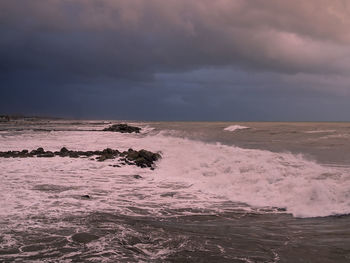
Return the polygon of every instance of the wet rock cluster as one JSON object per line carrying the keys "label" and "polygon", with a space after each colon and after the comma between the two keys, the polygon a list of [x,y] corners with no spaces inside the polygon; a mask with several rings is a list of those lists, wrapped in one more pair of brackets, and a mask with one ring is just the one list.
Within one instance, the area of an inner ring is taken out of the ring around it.
{"label": "wet rock cluster", "polygon": [[107,128],[103,129],[103,131],[108,131],[124,133],[131,133],[135,132],[136,133],[140,133],[141,129],[141,128],[133,126],[129,126],[128,124],[114,124]]}
{"label": "wet rock cluster", "polygon": [[[0,152],[0,157],[5,158],[25,158],[32,157],[45,158],[49,158],[57,156],[62,157],[76,158],[83,157],[89,157],[98,156],[94,159],[101,162],[110,159],[116,159],[118,158],[122,165],[135,165],[142,168],[149,168],[153,169],[154,163],[162,157],[159,153],[154,153],[143,149],[138,151],[131,149],[127,151],[122,152],[108,148],[101,151],[78,151],[68,150],[65,146],[59,151],[46,151],[41,147],[37,149],[30,151],[26,150],[18,151],[12,151]],[[112,165],[115,167],[120,167],[120,165]]]}
{"label": "wet rock cluster", "polygon": [[134,164],[137,166],[144,168],[149,167],[151,168],[154,162],[161,158],[161,155],[158,153],[154,153],[143,149],[139,151],[136,151],[132,149],[129,149],[129,150],[122,153],[119,155],[124,157],[125,158],[120,159],[128,164]]}

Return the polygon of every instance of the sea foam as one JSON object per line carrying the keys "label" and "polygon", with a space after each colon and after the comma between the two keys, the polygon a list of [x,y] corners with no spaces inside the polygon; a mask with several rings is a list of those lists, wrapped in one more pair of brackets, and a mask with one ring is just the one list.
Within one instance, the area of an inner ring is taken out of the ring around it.
{"label": "sea foam", "polygon": [[310,217],[325,216],[350,213],[350,172],[348,168],[326,167],[311,161],[305,160],[302,156],[285,153],[276,153],[260,150],[251,150],[217,144],[209,144],[182,139],[167,138],[167,143],[171,144],[168,149],[164,149],[164,158],[159,165],[158,178],[166,177],[170,181],[176,179],[185,181],[193,187],[198,189],[204,194],[209,193],[226,198],[232,201],[241,202],[260,207],[277,207],[284,208],[295,216],[300,217]]}
{"label": "sea foam", "polygon": [[[267,151],[247,149],[219,144],[212,144],[166,135],[162,133],[145,135],[93,132],[71,132],[60,131],[48,133],[39,133],[31,132],[0,139],[1,150],[33,149],[40,146],[48,150],[58,150],[63,146],[73,150],[96,150],[108,147],[121,150],[126,150],[131,147],[137,150],[144,149],[156,152],[162,152],[163,159],[158,162],[155,171],[133,167],[114,168],[109,166],[113,161],[98,162],[87,159],[51,158],[1,159],[0,214],[5,215],[24,216],[28,213],[65,213],[77,211],[106,210],[117,210],[121,213],[134,213],[128,208],[130,203],[156,215],[161,215],[163,209],[182,208],[221,208],[216,204],[229,201],[248,204],[252,209],[259,207],[280,207],[297,217],[316,217],[350,213],[350,169],[346,167],[328,167],[305,159],[301,156],[287,153],[275,153]],[[92,196],[91,201],[80,200],[80,195],[88,194]],[[143,176],[140,180],[133,179],[134,173]],[[43,185],[53,185],[52,190],[40,187]]]}
{"label": "sea foam", "polygon": [[250,129],[249,127],[238,125],[233,125],[229,126],[223,129],[226,131],[230,131],[232,132],[238,130],[246,129]]}

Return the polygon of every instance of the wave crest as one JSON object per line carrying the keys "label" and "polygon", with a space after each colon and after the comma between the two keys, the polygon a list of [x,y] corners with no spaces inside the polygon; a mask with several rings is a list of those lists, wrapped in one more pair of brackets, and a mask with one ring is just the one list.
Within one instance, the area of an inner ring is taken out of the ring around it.
{"label": "wave crest", "polygon": [[230,131],[232,132],[238,130],[246,129],[250,129],[250,127],[243,126],[239,125],[232,125],[227,127],[223,130],[226,131]]}

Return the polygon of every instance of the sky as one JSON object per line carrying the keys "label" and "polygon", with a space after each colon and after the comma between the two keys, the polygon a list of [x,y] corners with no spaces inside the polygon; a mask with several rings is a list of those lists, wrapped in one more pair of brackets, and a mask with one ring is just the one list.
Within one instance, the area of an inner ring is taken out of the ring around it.
{"label": "sky", "polygon": [[270,0],[62,0],[0,0],[0,113],[63,117],[88,119],[173,120],[196,121],[350,121],[350,2],[346,0],[296,0],[290,1]]}

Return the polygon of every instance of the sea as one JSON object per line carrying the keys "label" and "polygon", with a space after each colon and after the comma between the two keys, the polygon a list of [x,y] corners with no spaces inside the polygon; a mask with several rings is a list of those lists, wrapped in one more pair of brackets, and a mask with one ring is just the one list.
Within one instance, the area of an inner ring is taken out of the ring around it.
{"label": "sea", "polygon": [[141,127],[141,133],[102,132],[103,128],[122,121],[39,119],[33,118],[0,123],[0,151],[44,148],[51,151],[58,151],[63,147],[73,150],[101,150],[108,148],[124,151],[130,148],[137,150],[144,149],[162,154],[162,159],[157,161],[153,169],[127,165],[115,168],[116,160],[97,161],[91,158],[0,158],[0,262],[240,262],[244,263],[267,262],[350,262],[350,122],[150,122],[128,121],[129,125]]}

